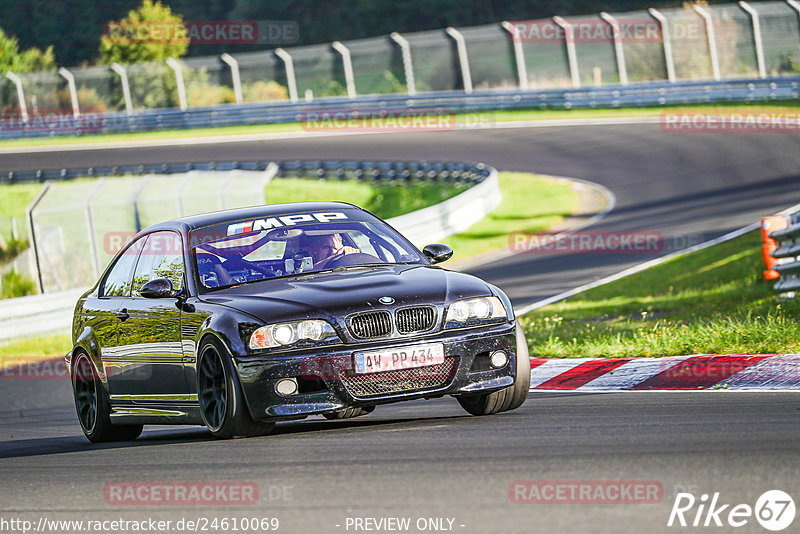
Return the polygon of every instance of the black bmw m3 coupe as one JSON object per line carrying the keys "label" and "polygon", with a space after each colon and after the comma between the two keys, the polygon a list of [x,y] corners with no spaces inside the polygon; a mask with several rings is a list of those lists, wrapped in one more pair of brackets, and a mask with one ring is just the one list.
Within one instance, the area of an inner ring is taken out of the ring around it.
{"label": "black bmw m3 coupe", "polygon": [[447,245],[431,244],[420,251],[383,220],[351,204],[331,202],[274,205],[197,215],[154,225],[138,233],[114,258],[95,286],[78,299],[72,329],[73,348],[67,355],[78,418],[86,436],[93,441],[134,439],[146,424],[204,425],[218,438],[267,434],[277,422],[320,414],[333,420],[371,413],[379,404],[452,395],[470,414],[483,415],[515,409],[526,400],[530,379],[530,363],[525,338],[504,292],[480,279],[437,266],[453,255]]}

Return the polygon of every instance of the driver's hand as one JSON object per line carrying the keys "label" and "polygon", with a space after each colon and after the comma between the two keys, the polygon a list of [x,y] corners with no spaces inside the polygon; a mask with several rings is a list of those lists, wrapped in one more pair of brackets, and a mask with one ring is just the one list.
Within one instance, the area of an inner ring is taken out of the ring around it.
{"label": "driver's hand", "polygon": [[342,255],[349,254],[360,253],[360,250],[354,247],[347,246],[343,246],[343,247],[336,251],[335,255]]}

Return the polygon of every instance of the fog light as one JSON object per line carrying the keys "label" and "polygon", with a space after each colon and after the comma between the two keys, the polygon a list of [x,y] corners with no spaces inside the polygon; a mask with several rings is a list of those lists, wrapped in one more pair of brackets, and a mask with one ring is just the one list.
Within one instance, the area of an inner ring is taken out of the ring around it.
{"label": "fog light", "polygon": [[496,351],[491,354],[490,359],[491,365],[495,368],[500,368],[506,365],[508,361],[508,355],[503,351]]}
{"label": "fog light", "polygon": [[277,393],[283,396],[290,396],[296,394],[298,390],[298,382],[293,378],[288,379],[282,379],[277,382],[275,386],[275,389]]}

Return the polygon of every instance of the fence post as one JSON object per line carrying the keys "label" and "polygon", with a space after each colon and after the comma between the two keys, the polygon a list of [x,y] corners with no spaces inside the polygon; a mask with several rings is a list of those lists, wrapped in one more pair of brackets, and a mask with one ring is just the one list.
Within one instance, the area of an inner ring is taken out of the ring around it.
{"label": "fence post", "polygon": [[715,80],[719,81],[721,77],[720,72],[717,47],[713,22],[712,15],[707,9],[695,4],[693,7],[696,12],[704,19],[710,56],[712,67],[712,73]]}
{"label": "fence post", "polygon": [[290,99],[292,103],[296,103],[298,100],[298,96],[293,60],[290,54],[284,48],[278,48],[273,51],[284,63]]}
{"label": "fence post", "polygon": [[613,16],[605,12],[601,12],[599,16],[611,26],[615,51],[617,66],[621,85],[628,85],[628,78],[621,31],[619,23]]}
{"label": "fence post", "polygon": [[132,203],[134,218],[135,229],[137,233],[142,230],[142,224],[139,209],[139,198],[148,184],[152,178],[152,174],[141,178],[141,183],[139,187],[135,192],[133,196]]}
{"label": "fence post", "polygon": [[46,182],[26,209],[26,217],[28,229],[30,245],[33,251],[36,274],[36,282],[39,293],[44,293],[43,286],[43,278],[41,270],[40,258],[37,239],[35,229],[33,218],[33,211],[50,188],[50,182]]}
{"label": "fence post", "polygon": [[133,114],[133,109],[128,77],[126,69],[120,63],[112,63],[110,67],[120,78],[121,86],[122,84],[123,97],[127,114]]}
{"label": "fence post", "polygon": [[407,90],[409,96],[415,96],[416,94],[412,57],[409,42],[397,32],[394,32],[389,35],[391,39],[400,46],[402,57],[406,82]]}
{"label": "fence post", "polygon": [[70,71],[65,68],[61,67],[58,71],[59,75],[60,75],[67,80],[69,90],[71,99],[71,104],[74,118],[78,118],[80,116],[80,112],[76,86],[74,76]]}
{"label": "fence post", "polygon": [[188,108],[187,104],[185,87],[182,66],[178,61],[171,57],[166,59],[166,63],[175,73],[178,95],[180,109],[184,111]]}
{"label": "fence post", "polygon": [[509,34],[512,42],[519,81],[519,86],[521,90],[529,90],[529,85],[527,72],[521,38],[518,30],[515,25],[507,21],[502,21],[501,25]]}
{"label": "fence post", "polygon": [[579,88],[581,84],[576,53],[574,37],[571,24],[561,17],[557,16],[552,19],[554,23],[564,30],[566,43],[569,67],[573,87]]}
{"label": "fence post", "polygon": [[459,31],[452,27],[447,27],[445,31],[456,42],[463,84],[465,93],[469,94],[473,92],[473,87],[469,62],[465,39]]}
{"label": "fence post", "polygon": [[97,183],[96,187],[88,194],[85,206],[85,215],[89,240],[90,251],[96,278],[100,276],[100,266],[94,227],[91,209],[91,203],[93,199],[98,193],[102,187],[106,179],[107,178],[100,178]]}
{"label": "fence post", "polygon": [[739,2],[740,7],[750,15],[752,23],[754,38],[754,43],[759,74],[760,78],[766,78],[766,70],[763,49],[763,43],[762,39],[759,14],[753,7],[743,0]]}
{"label": "fence post", "polygon": [[676,80],[674,61],[671,45],[671,37],[669,31],[669,26],[667,18],[657,10],[653,8],[649,8],[648,11],[652,17],[656,19],[659,23],[661,28],[663,43],[664,55],[668,81],[675,84]]}
{"label": "fence post", "polygon": [[10,71],[6,73],[6,77],[14,83],[16,87],[20,108],[20,115],[22,122],[26,123],[29,119],[21,78],[13,72]]}
{"label": "fence post", "polygon": [[797,11],[799,16],[800,16],[800,3],[796,0],[786,0],[787,4],[792,8]]}
{"label": "fence post", "polygon": [[357,94],[354,79],[351,55],[349,50],[346,45],[338,41],[334,41],[331,46],[335,50],[341,55],[343,63],[343,67],[347,89],[348,97],[352,99],[356,98]]}
{"label": "fence post", "polygon": [[240,76],[239,65],[237,60],[227,53],[223,53],[220,57],[221,60],[227,64],[230,68],[235,99],[237,104],[243,104],[243,96]]}

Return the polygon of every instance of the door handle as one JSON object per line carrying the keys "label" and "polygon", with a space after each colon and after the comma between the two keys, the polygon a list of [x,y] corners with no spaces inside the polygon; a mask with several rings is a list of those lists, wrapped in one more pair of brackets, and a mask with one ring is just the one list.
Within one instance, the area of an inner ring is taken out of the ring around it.
{"label": "door handle", "polygon": [[123,322],[127,320],[130,316],[127,309],[123,308],[121,311],[116,314],[117,318],[118,318]]}

